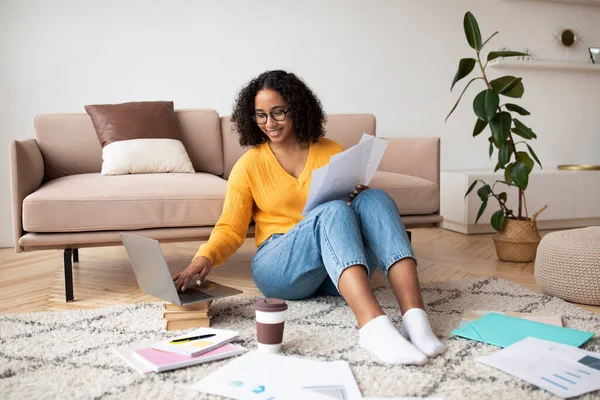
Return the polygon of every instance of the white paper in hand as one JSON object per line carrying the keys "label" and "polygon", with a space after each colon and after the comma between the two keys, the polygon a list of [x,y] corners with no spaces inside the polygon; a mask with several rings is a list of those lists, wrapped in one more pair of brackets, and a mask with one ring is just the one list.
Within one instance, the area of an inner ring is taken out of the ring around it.
{"label": "white paper in hand", "polygon": [[371,150],[363,178],[360,183],[368,185],[373,177],[383,157],[386,147],[387,149],[388,142],[387,141],[367,134],[363,134],[360,142],[367,141],[372,141],[372,146]]}
{"label": "white paper in hand", "polygon": [[364,133],[359,143],[331,157],[329,164],[312,172],[311,186],[308,198],[302,215],[305,215],[316,207],[329,201],[343,199],[349,196],[357,184],[368,185],[380,163],[388,143],[384,140]]}

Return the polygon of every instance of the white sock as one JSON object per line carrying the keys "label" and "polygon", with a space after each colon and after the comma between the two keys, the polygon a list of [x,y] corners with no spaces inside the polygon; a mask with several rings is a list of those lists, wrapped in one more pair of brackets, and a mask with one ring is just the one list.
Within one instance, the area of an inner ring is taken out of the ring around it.
{"label": "white sock", "polygon": [[428,321],[427,314],[424,310],[418,308],[414,308],[407,311],[402,317],[401,334],[408,339],[423,353],[430,357],[434,357],[446,351],[446,346],[440,342],[433,332]]}
{"label": "white sock", "polygon": [[381,361],[391,364],[405,364],[422,365],[428,362],[428,358],[402,336],[397,330],[386,315],[382,315],[373,319],[364,325],[359,331],[360,336],[359,345],[376,356]]}

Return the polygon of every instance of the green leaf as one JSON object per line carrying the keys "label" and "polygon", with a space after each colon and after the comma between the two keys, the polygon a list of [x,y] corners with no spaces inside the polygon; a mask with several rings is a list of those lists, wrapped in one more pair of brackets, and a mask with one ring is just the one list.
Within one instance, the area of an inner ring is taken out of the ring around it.
{"label": "green leaf", "polygon": [[[503,76],[505,77],[498,78],[490,82],[491,87],[498,93],[508,97],[519,98],[523,96],[524,91],[524,87],[521,81],[522,78],[517,78],[513,76]],[[510,86],[515,82],[513,87]],[[510,87],[510,91],[506,89]],[[519,80],[516,83],[515,80]]]}
{"label": "green leaf", "polygon": [[498,160],[499,165],[500,164],[501,168],[505,168],[506,164],[508,164],[510,161],[511,156],[513,152],[512,146],[510,142],[509,141],[505,141],[499,151]]}
{"label": "green leaf", "polygon": [[493,34],[482,44],[481,49],[483,49],[483,48],[495,35],[499,33],[497,30],[494,34]]}
{"label": "green leaf", "polygon": [[489,156],[490,160],[493,154],[494,148],[493,140],[490,140],[489,151]]}
{"label": "green leaf", "polygon": [[471,73],[476,63],[476,60],[471,58],[465,58],[460,60],[458,69],[452,83],[451,88],[451,92],[456,82],[457,82]]}
{"label": "green leaf", "polygon": [[473,189],[476,185],[478,181],[479,180],[475,180],[471,185],[465,194],[464,198],[465,196],[465,199],[468,195]]}
{"label": "green leaf", "polygon": [[530,145],[526,143],[526,145],[528,149],[532,156],[535,160],[540,166],[540,168],[543,168],[540,161],[539,160],[536,154],[533,150]]}
{"label": "green leaf", "polygon": [[507,109],[507,110],[511,111],[516,112],[521,115],[530,115],[530,113],[525,109],[515,104],[509,103],[508,103],[504,105]]}
{"label": "green leaf", "polygon": [[480,50],[482,46],[482,40],[481,35],[478,24],[475,18],[471,12],[467,12],[464,17],[464,21],[463,22],[465,34],[468,42],[471,47],[476,50]]}
{"label": "green leaf", "polygon": [[526,165],[528,170],[528,175],[533,170],[534,162],[529,156],[530,155],[526,152],[517,152],[516,156],[517,160],[522,162]]}
{"label": "green leaf", "polygon": [[505,192],[501,192],[498,196],[500,200],[502,200],[504,202],[508,201],[507,200],[507,193]]}
{"label": "green leaf", "polygon": [[510,172],[512,180],[516,185],[518,187],[523,190],[527,189],[528,184],[528,180],[529,172],[527,165],[521,161],[516,161],[513,165]]}
{"label": "green leaf", "polygon": [[530,139],[534,139],[538,137],[537,136],[530,128],[525,125],[519,120],[515,118],[513,121],[514,121],[515,129],[519,130],[520,132],[525,134],[527,136],[522,136],[522,137]]}
{"label": "green leaf", "polygon": [[496,172],[501,168],[499,163],[497,163],[495,167],[493,172],[495,173]]}
{"label": "green leaf", "polygon": [[462,97],[469,86],[472,82],[479,79],[483,79],[482,77],[478,77],[470,80],[465,87],[462,92],[454,106],[451,110],[450,112],[445,119],[446,122],[447,120],[454,111],[458,105]]}
{"label": "green leaf", "polygon": [[520,83],[522,87],[522,78],[518,78],[510,76],[504,76],[506,77],[499,78],[490,82],[490,84],[497,93],[506,95],[516,88]]}
{"label": "green leaf", "polygon": [[487,184],[486,184],[480,188],[477,192],[477,193],[479,197],[482,201],[487,201],[488,198],[491,193],[491,187]]}
{"label": "green leaf", "polygon": [[485,128],[488,124],[488,122],[486,121],[484,121],[478,118],[475,125],[473,133],[473,137],[475,137],[481,133]]}
{"label": "green leaf", "polygon": [[499,181],[495,181],[497,182],[505,184],[509,186],[515,186],[514,184],[506,181],[497,180]]}
{"label": "green leaf", "polygon": [[491,218],[491,224],[494,229],[498,231],[500,231],[502,228],[504,224],[505,218],[504,212],[503,210],[499,210],[495,212],[494,213]]}
{"label": "green leaf", "polygon": [[494,139],[498,144],[504,144],[508,137],[511,128],[512,118],[509,112],[499,112],[498,114],[497,112],[489,123]]}
{"label": "green leaf", "polygon": [[494,136],[490,136],[489,138],[488,136],[488,141],[493,144],[496,148],[500,148],[500,144],[497,143],[493,137]]}
{"label": "green leaf", "polygon": [[493,51],[488,54],[487,60],[488,62],[496,58],[501,57],[508,57],[523,56],[527,56],[530,54],[520,52],[510,51]]}
{"label": "green leaf", "polygon": [[473,102],[473,108],[475,113],[477,117],[485,121],[490,121],[495,114],[499,104],[499,95],[493,90],[489,89],[481,92],[476,96]]}
{"label": "green leaf", "polygon": [[522,86],[522,77],[521,79],[520,77],[513,80],[500,89],[502,94],[511,92],[518,84],[521,84]]}
{"label": "green leaf", "polygon": [[511,128],[511,132],[515,133],[517,135],[522,137],[526,139],[532,139],[526,132],[522,131],[521,130],[517,128],[513,128],[512,130]]}
{"label": "green leaf", "polygon": [[484,201],[483,201],[478,212],[475,223],[476,225],[478,221],[482,215],[486,208],[487,204],[487,199]]}
{"label": "green leaf", "polygon": [[505,167],[505,175],[504,173],[506,183],[512,185],[513,183],[513,181],[511,177],[512,167],[515,164],[513,163],[509,164]]}

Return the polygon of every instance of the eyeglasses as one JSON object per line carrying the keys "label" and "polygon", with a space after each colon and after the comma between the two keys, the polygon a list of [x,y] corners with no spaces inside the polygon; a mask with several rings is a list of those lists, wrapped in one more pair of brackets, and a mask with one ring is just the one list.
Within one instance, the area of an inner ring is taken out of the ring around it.
{"label": "eyeglasses", "polygon": [[290,107],[286,110],[275,110],[268,113],[257,113],[252,115],[252,119],[258,124],[266,124],[269,115],[275,121],[281,122],[286,120],[287,114],[290,110]]}

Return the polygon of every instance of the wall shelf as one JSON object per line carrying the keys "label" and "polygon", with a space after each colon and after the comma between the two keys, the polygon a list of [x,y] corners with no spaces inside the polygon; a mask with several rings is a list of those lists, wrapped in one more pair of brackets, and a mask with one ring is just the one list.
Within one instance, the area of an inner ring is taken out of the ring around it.
{"label": "wall shelf", "polygon": [[505,59],[494,59],[487,66],[492,68],[521,69],[532,69],[555,70],[565,70],[591,72],[600,72],[600,64],[596,64],[571,61],[573,62],[558,60],[527,60]]}
{"label": "wall shelf", "polygon": [[[596,6],[600,6],[600,0],[537,0],[540,1],[550,2],[559,3],[576,4],[587,5]],[[517,0],[520,1],[524,1],[522,0]]]}

